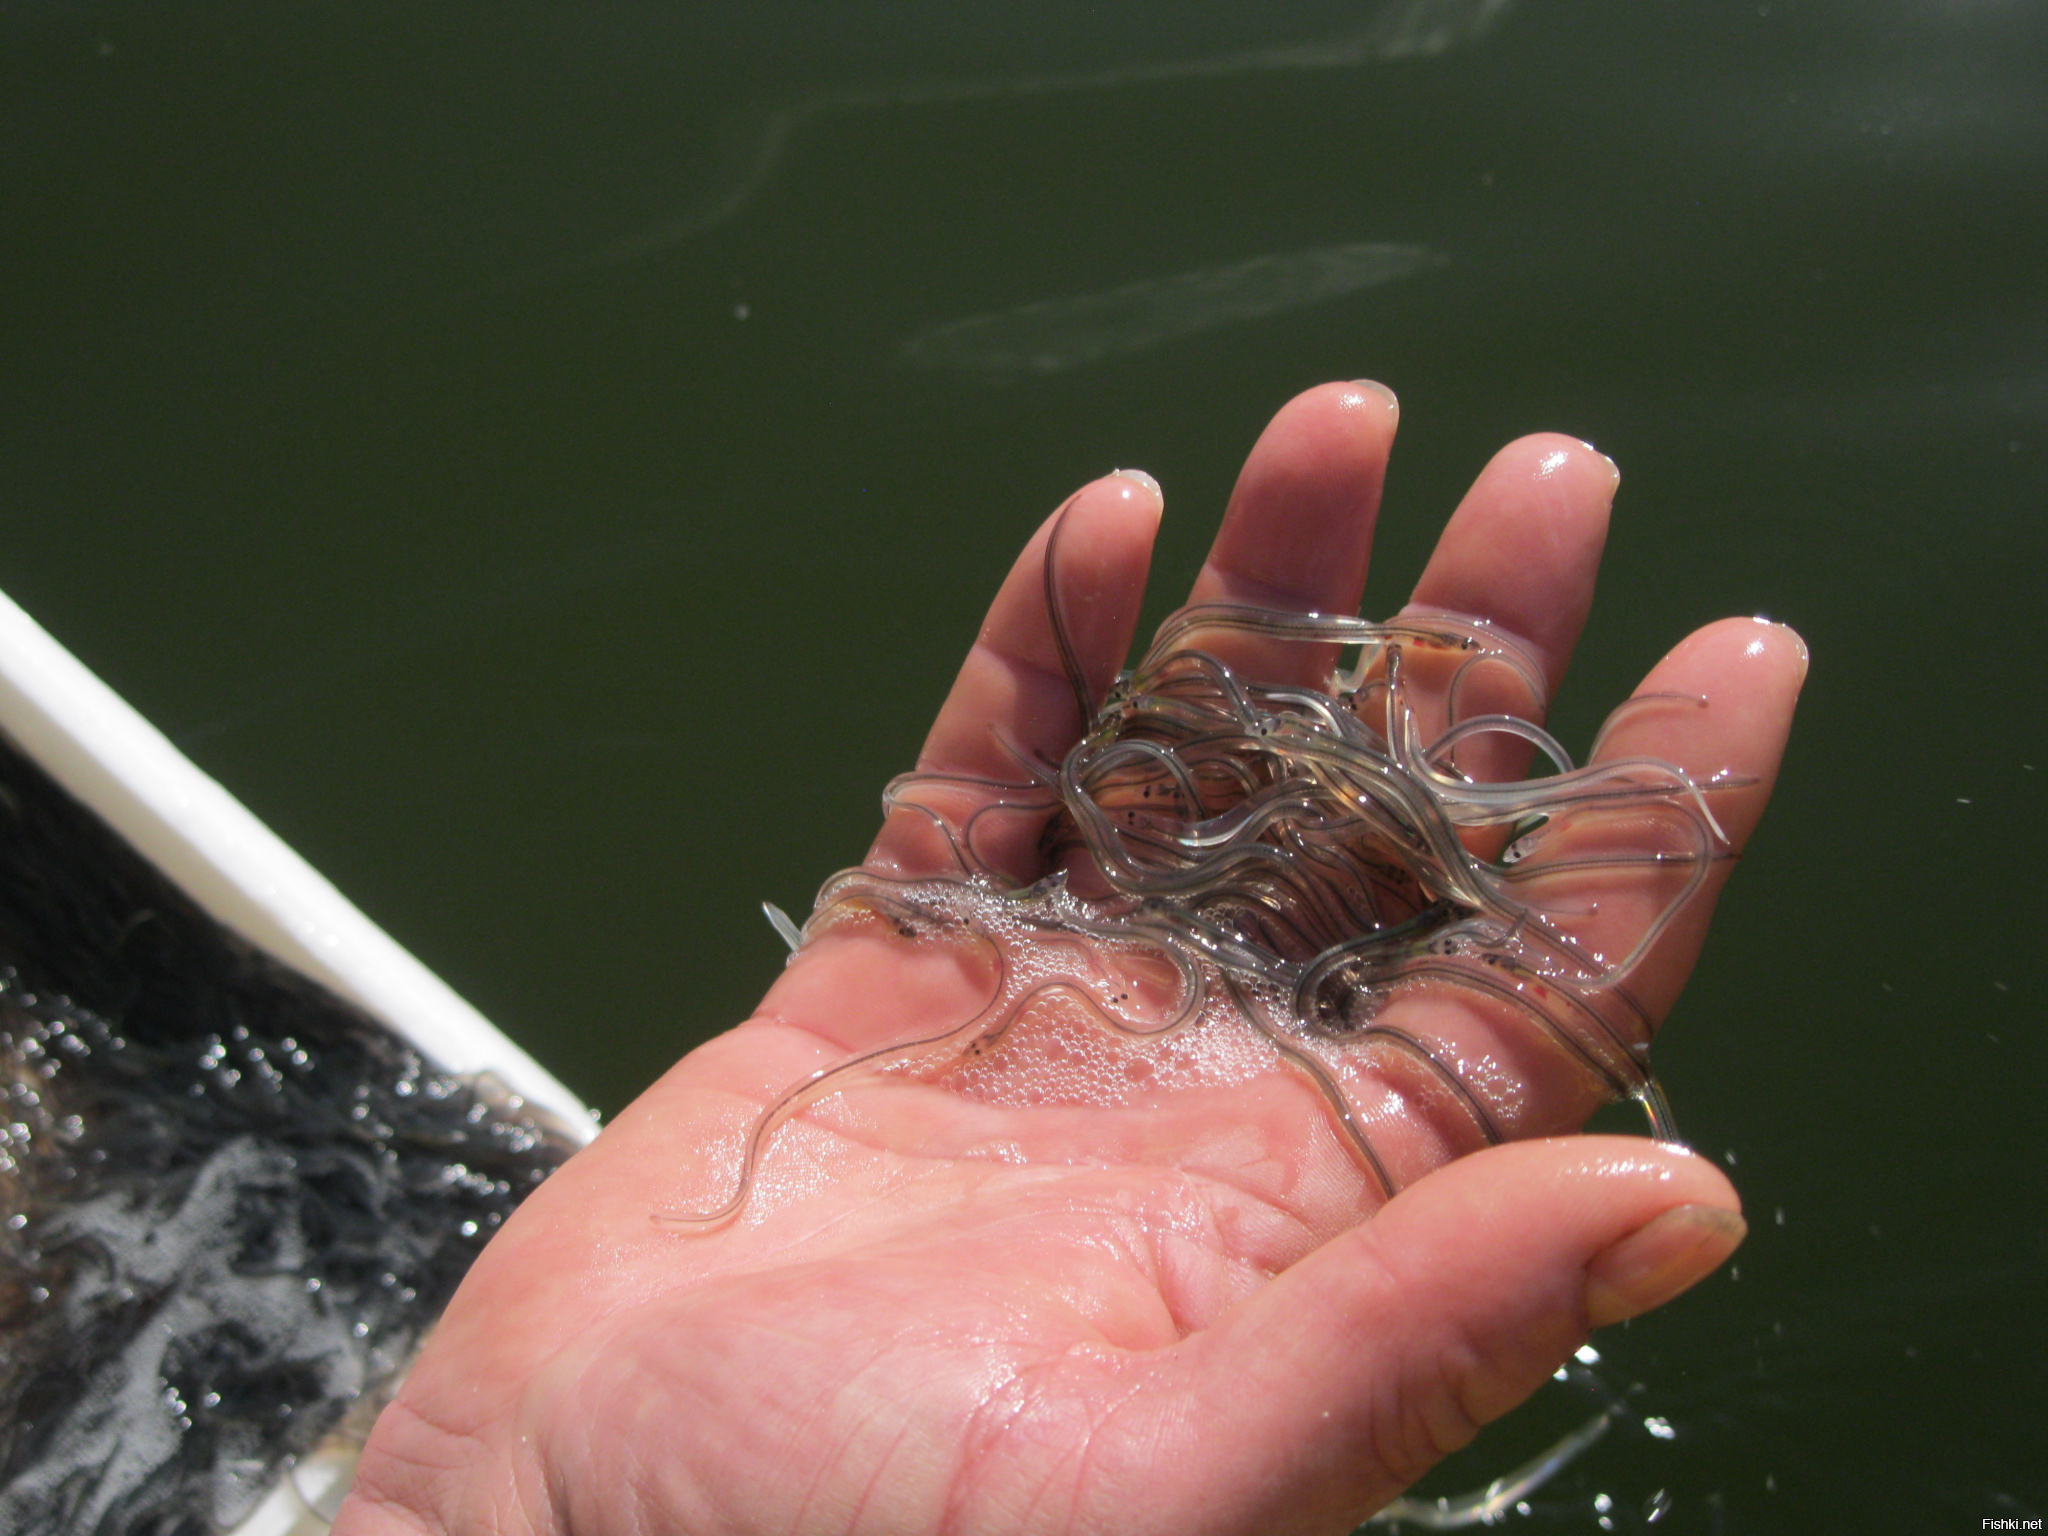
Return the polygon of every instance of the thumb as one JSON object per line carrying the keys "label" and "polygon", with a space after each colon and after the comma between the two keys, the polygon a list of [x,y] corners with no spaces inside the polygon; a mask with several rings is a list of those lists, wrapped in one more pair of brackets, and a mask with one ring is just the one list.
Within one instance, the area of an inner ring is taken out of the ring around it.
{"label": "thumb", "polygon": [[1349,1520],[1379,1506],[1536,1390],[1596,1328],[1650,1310],[1712,1272],[1746,1234],[1735,1192],[1716,1167],[1687,1151],[1634,1138],[1581,1136],[1501,1145],[1448,1164],[1401,1193],[1367,1223],[1338,1237],[1278,1277],[1224,1323],[1188,1341],[1191,1367],[1210,1401],[1230,1405],[1209,1422],[1199,1464],[1246,1486],[1208,1492],[1253,1499],[1260,1480],[1289,1524]]}

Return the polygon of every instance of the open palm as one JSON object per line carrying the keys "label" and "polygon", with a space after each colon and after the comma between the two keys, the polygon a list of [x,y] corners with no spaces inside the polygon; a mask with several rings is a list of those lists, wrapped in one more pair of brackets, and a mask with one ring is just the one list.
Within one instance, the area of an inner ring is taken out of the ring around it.
{"label": "open palm", "polygon": [[[944,1076],[869,1076],[810,1106],[775,1133],[736,1220],[693,1234],[654,1218],[717,1207],[732,1193],[749,1127],[789,1084],[859,1053],[948,1031],[983,1005],[988,980],[962,951],[855,922],[814,936],[749,1021],[687,1057],[534,1195],[483,1254],[366,1450],[340,1536],[427,1532],[1340,1531],[1356,1523],[1542,1383],[1593,1328],[1657,1305],[1713,1269],[1742,1238],[1734,1191],[1703,1159],[1640,1139],[1569,1136],[1595,1103],[1586,1082],[1494,1040],[1502,1021],[1472,1009],[1437,1026],[1524,1068],[1511,1142],[1467,1155],[1427,1095],[1375,1131],[1390,1165],[1426,1173],[1390,1200],[1349,1150],[1316,1088],[1294,1072],[1249,1073],[1109,1105],[978,1097]],[[1396,409],[1374,386],[1311,390],[1284,409],[1253,450],[1193,599],[1348,614],[1359,601]],[[1490,463],[1448,525],[1413,601],[1487,619],[1522,639],[1554,687],[1586,615],[1614,487],[1612,465],[1581,443],[1547,435],[1514,442]],[[1767,798],[1805,665],[1790,631],[1742,619],[1697,632],[1654,669],[1642,692],[1706,700],[1704,707],[1636,711],[1599,750],[1670,760],[1701,781],[1724,780],[1713,814],[1739,847]],[[1047,523],[1018,560],[928,740],[919,768],[964,780],[1015,780],[1020,760],[1059,759],[1084,728],[1046,603]],[[1073,661],[1100,694],[1129,650],[1160,500],[1145,477],[1119,474],[1091,484],[1067,505],[1055,575]],[[1630,977],[1635,999],[1660,1018],[1691,969],[1727,860]],[[929,818],[902,810],[884,827],[868,866],[879,875],[932,875],[949,857]],[[1013,816],[979,853],[1018,881],[1044,874],[1044,821]]]}

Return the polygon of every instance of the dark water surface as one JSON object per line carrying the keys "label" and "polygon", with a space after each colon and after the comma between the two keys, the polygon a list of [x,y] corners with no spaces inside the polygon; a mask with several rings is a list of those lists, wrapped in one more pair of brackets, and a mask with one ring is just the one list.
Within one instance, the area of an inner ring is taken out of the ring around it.
{"label": "dark water surface", "polygon": [[1689,1136],[1735,1165],[1754,1233],[1727,1277],[1600,1345],[1672,1435],[1618,1433],[1536,1503],[1541,1529],[1637,1528],[1661,1488],[1672,1531],[1958,1530],[2048,1513],[2048,1158],[2042,1151],[2043,600],[2048,438],[2048,9],[2011,0],[1805,0],[1681,5],[1609,0],[965,4],[0,4],[0,584],[433,967],[586,1096],[613,1110],[692,1043],[742,1017],[779,964],[758,900],[801,909],[822,876],[857,857],[1014,548],[1068,489],[1119,464],[1150,469],[1169,494],[1156,614],[1191,573],[1254,432],[1299,387],[1370,374],[1401,392],[1405,420],[1368,612],[1395,608],[1461,487],[1505,437],[1551,427],[1592,439],[1625,468],[1600,603],[1558,722],[1574,746],[1666,646],[1709,617],[1758,611],[1797,624],[1816,656],[1783,786],[1658,1056]]}

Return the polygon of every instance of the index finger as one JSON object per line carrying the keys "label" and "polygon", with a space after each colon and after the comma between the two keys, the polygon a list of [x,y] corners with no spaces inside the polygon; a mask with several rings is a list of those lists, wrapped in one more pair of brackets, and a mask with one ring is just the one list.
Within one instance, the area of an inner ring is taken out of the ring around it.
{"label": "index finger", "polygon": [[[910,877],[961,871],[962,859],[1024,884],[1043,873],[1038,841],[1052,804],[1034,810],[1033,769],[1057,762],[1079,737],[1086,721],[1071,667],[1091,702],[1104,694],[1130,648],[1162,506],[1158,485],[1140,471],[1121,471],[1087,485],[1042,524],[1011,568],[919,755],[919,804],[902,804],[889,815],[868,856],[869,868]],[[948,827],[970,830],[971,847],[960,847]],[[1014,815],[980,815],[1011,804],[1018,808]]]}

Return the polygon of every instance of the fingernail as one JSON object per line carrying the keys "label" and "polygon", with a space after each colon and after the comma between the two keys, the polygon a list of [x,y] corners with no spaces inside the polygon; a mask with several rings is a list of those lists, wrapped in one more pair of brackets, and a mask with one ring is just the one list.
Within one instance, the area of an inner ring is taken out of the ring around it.
{"label": "fingernail", "polygon": [[1393,390],[1387,386],[1376,381],[1362,379],[1351,381],[1352,387],[1368,393],[1382,403],[1385,408],[1398,419],[1399,413],[1399,401]]}
{"label": "fingernail", "polygon": [[1741,1214],[1726,1208],[1694,1204],[1670,1209],[1597,1255],[1587,1267],[1584,1302],[1589,1325],[1598,1328],[1636,1316],[1665,1303],[1711,1273],[1735,1251],[1748,1231]]}
{"label": "fingernail", "polygon": [[1810,667],[1810,651],[1803,637],[1789,625],[1781,624],[1777,626],[1782,629],[1797,647],[1800,671],[1800,682],[1802,687]]}
{"label": "fingernail", "polygon": [[1799,668],[1799,683],[1802,687],[1810,669],[1810,651],[1803,637],[1790,625],[1771,619],[1766,615],[1755,614],[1752,620],[1778,630],[1786,636],[1796,648]]}
{"label": "fingernail", "polygon": [[1620,467],[1612,457],[1603,453],[1589,441],[1581,439],[1580,444],[1584,449],[1600,458],[1608,470],[1610,478],[1610,498],[1618,487],[1621,477]]}
{"label": "fingernail", "polygon": [[1145,488],[1152,496],[1163,504],[1163,493],[1159,484],[1150,474],[1140,469],[1119,468],[1113,471],[1113,477],[1126,479]]}

